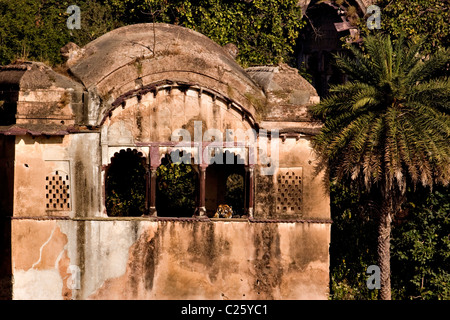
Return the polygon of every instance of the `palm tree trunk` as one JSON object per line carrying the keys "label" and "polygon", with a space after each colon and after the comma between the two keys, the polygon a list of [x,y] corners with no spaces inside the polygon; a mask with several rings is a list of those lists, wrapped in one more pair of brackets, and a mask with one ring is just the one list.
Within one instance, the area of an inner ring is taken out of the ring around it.
{"label": "palm tree trunk", "polygon": [[391,211],[392,207],[389,205],[389,201],[384,200],[380,212],[378,228],[377,250],[378,258],[378,265],[380,269],[380,281],[381,287],[379,293],[379,298],[383,300],[391,300],[391,293],[390,270],[390,244],[391,222]]}

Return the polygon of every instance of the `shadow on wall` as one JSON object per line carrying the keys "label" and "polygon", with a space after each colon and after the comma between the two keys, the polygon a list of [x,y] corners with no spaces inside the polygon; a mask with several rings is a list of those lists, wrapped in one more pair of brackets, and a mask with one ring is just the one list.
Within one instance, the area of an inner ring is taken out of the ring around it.
{"label": "shadow on wall", "polygon": [[11,252],[11,217],[13,213],[14,161],[15,151],[15,136],[0,136],[0,196],[0,230],[1,234],[0,237],[0,300],[5,300],[12,299],[12,275]]}

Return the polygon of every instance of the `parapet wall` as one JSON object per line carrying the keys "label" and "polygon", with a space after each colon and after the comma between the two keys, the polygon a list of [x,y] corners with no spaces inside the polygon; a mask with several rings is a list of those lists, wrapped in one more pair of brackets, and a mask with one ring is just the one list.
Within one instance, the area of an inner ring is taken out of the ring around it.
{"label": "parapet wall", "polygon": [[46,219],[12,218],[12,242],[14,283],[13,298],[20,299],[326,299],[328,294],[328,247],[330,231],[329,223],[280,223],[241,221],[220,221],[193,219],[168,219],[134,218],[110,220],[102,219]]}

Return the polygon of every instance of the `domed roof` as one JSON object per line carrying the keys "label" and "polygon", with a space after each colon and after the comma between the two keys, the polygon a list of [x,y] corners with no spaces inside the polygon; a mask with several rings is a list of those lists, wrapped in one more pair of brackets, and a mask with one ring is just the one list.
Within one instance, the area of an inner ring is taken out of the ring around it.
{"label": "domed roof", "polygon": [[116,29],[87,44],[78,54],[68,61],[71,73],[83,83],[89,91],[94,90],[104,99],[116,99],[125,93],[143,86],[166,80],[191,83],[211,89],[235,101],[252,113],[256,111],[253,104],[249,98],[264,99],[264,93],[251,78],[222,47],[207,37],[195,31],[180,26],[157,23],[147,23],[128,26]]}
{"label": "domed roof", "polygon": [[[42,123],[50,124],[63,123],[67,125],[77,124],[92,126],[102,125],[104,119],[118,106],[133,97],[141,97],[149,92],[155,92],[156,88],[192,88],[200,93],[205,92],[224,101],[228,107],[239,112],[244,119],[256,127],[262,126],[285,127],[288,122],[290,127],[312,126],[308,107],[320,101],[314,88],[299,74],[297,69],[285,65],[252,67],[245,70],[237,64],[232,55],[228,51],[207,37],[193,30],[174,25],[150,23],[126,26],[112,31],[91,42],[81,49],[71,42],[60,50],[66,58],[67,75],[61,75],[44,64],[36,62],[25,62],[0,68],[0,100],[5,100],[11,110],[9,120],[0,123],[7,125],[15,123],[14,117],[18,119],[17,124],[31,123],[39,118]],[[16,103],[1,96],[1,91],[26,91]]]}

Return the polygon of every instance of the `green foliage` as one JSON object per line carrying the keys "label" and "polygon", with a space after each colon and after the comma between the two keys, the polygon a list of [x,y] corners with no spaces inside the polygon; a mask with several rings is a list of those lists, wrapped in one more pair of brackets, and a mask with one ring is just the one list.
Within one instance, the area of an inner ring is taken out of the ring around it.
{"label": "green foliage", "polygon": [[[415,191],[409,190],[407,194],[407,200],[401,213],[394,218],[391,239],[391,270],[393,299],[399,300],[414,299],[439,299],[446,300],[450,299],[450,192],[450,188],[439,187],[431,191],[422,187]],[[330,262],[330,299],[340,300],[345,299],[367,300],[376,299],[377,290],[368,290],[366,284],[367,276],[365,272],[368,266],[376,263],[376,226],[367,209],[369,205],[367,194],[360,194],[343,185],[337,184],[331,184],[331,213],[333,221],[331,229]]]}
{"label": "green foliage", "polygon": [[430,185],[434,183],[450,183],[450,147],[449,143],[450,127],[449,103],[450,99],[450,83],[448,77],[438,77],[439,73],[450,61],[449,50],[441,50],[426,60],[421,59],[420,44],[405,43],[400,40],[394,48],[388,36],[370,36],[364,40],[363,50],[351,47],[351,56],[337,55],[336,59],[338,67],[350,77],[350,81],[342,85],[333,86],[330,90],[331,94],[313,109],[314,114],[324,120],[324,126],[313,142],[315,147],[324,163],[329,161],[328,171],[332,179],[357,182],[365,189],[383,186],[382,192],[403,192],[408,184],[417,184]]}
{"label": "green foliage", "polygon": [[111,6],[117,19],[127,24],[146,22],[162,22],[176,24],[195,30],[209,37],[220,45],[224,45],[228,43],[235,43],[240,51],[236,60],[244,66],[267,64],[272,64],[288,60],[293,51],[293,47],[299,31],[306,24],[301,20],[302,14],[296,0],[262,0],[248,1],[234,0],[230,1],[220,0],[205,0],[197,1],[179,0],[175,1],[157,0],[110,0],[105,2]]}
{"label": "green foliage", "polygon": [[301,64],[297,66],[298,71],[299,69],[299,74],[306,80],[310,83],[312,84],[313,82],[313,76],[307,70],[306,64],[307,63],[303,62]]}
{"label": "green foliage", "polygon": [[305,23],[301,19],[301,10],[296,0],[266,0],[244,1],[207,0],[195,1],[179,0],[173,1],[159,0],[80,0],[75,3],[81,10],[81,30],[69,30],[65,24],[69,16],[66,12],[68,5],[75,4],[68,1],[50,0],[45,1],[33,0],[0,0],[0,64],[7,64],[17,58],[40,60],[54,65],[62,62],[59,49],[70,41],[82,46],[105,33],[123,25],[153,22],[163,22],[181,25],[203,33],[221,45],[234,42],[239,49],[238,61],[244,66],[276,63],[289,60],[299,31]]}
{"label": "green foliage", "polygon": [[[450,60],[450,56],[447,50],[438,51],[427,59],[422,59],[420,44],[398,42],[394,47],[389,37],[380,35],[367,37],[362,50],[352,47],[350,56],[336,56],[337,66],[350,77],[350,81],[342,85],[333,86],[328,97],[312,109],[315,115],[325,121],[322,130],[313,140],[313,144],[332,181],[346,184],[361,193],[367,192],[368,198],[373,200],[374,208],[373,212],[395,214],[404,200],[404,193],[408,187],[419,185],[429,186],[437,183],[448,184],[450,180],[450,147],[449,143],[450,127],[449,103],[450,97],[450,83],[448,77],[441,76],[439,70],[445,69]],[[335,266],[334,280],[345,286],[333,288],[341,296],[349,295],[355,297],[362,293],[361,286],[336,280],[340,278],[349,276]],[[359,272],[352,278],[359,282],[361,268],[366,262],[356,259],[351,272]],[[381,248],[389,251],[389,245],[377,244]],[[382,297],[389,297],[391,293],[384,291]],[[357,220],[356,225],[361,227],[365,224]],[[350,288],[357,291],[348,293]],[[346,224],[340,226],[338,221],[338,227],[344,228]]]}
{"label": "green foliage", "polygon": [[57,0],[39,1],[15,0],[16,1],[4,0],[0,0],[0,64],[6,64],[16,59],[31,59],[55,63],[61,62],[59,49],[68,42],[69,36],[68,30],[66,26],[66,17],[64,13],[66,9],[69,5]]}
{"label": "green foliage", "polygon": [[368,201],[367,196],[341,184],[332,183],[330,188],[331,208],[331,217],[333,221],[331,228],[330,259],[330,299],[337,300],[359,300],[376,299],[377,290],[369,290],[366,285],[367,276],[366,273],[367,267],[376,263],[376,225],[366,208],[368,207]]}
{"label": "green foliage", "polygon": [[81,47],[94,40],[100,36],[116,28],[123,26],[124,23],[116,19],[110,6],[102,1],[97,0],[84,0],[82,1],[77,1],[77,5],[80,7],[81,15],[81,29],[76,29],[70,30],[70,40]]}
{"label": "green foliage", "polygon": [[415,192],[409,191],[409,201],[405,207],[406,216],[399,220],[393,229],[392,252],[391,256],[393,277],[393,292],[394,298],[411,299],[421,299],[426,300],[431,299],[450,300],[450,188],[438,188],[432,192],[422,189]]}
{"label": "green foliage", "polygon": [[244,214],[243,210],[244,206],[244,180],[242,175],[238,174],[230,174],[227,179],[226,186],[225,203],[232,207],[233,211],[233,214],[243,215]]}
{"label": "green foliage", "polygon": [[394,39],[399,39],[403,34],[412,41],[417,42],[424,37],[423,53],[432,53],[443,47],[449,47],[450,43],[450,7],[448,1],[436,0],[398,0],[394,1],[388,0],[379,0],[376,4],[381,8],[381,30],[376,30],[368,31],[365,19],[361,19],[358,25],[362,31],[363,35],[374,34],[381,32],[388,34]]}
{"label": "green foliage", "polygon": [[165,161],[157,168],[157,185],[156,208],[159,216],[184,217],[190,217],[194,215],[196,206],[195,200],[196,198],[196,187],[197,175],[192,166],[188,164],[180,163],[172,163],[167,156]]}
{"label": "green foliage", "polygon": [[103,34],[123,24],[115,20],[110,7],[101,1],[89,0],[81,0],[76,2],[81,11],[81,29],[68,30],[66,22],[70,14],[66,13],[67,8],[74,3],[67,1],[50,0],[44,1],[17,0],[13,1],[7,0],[0,0],[0,65],[7,64],[17,59],[35,60],[54,65],[62,63],[62,59],[60,55],[60,48],[70,41],[77,43],[79,46],[83,46]]}

